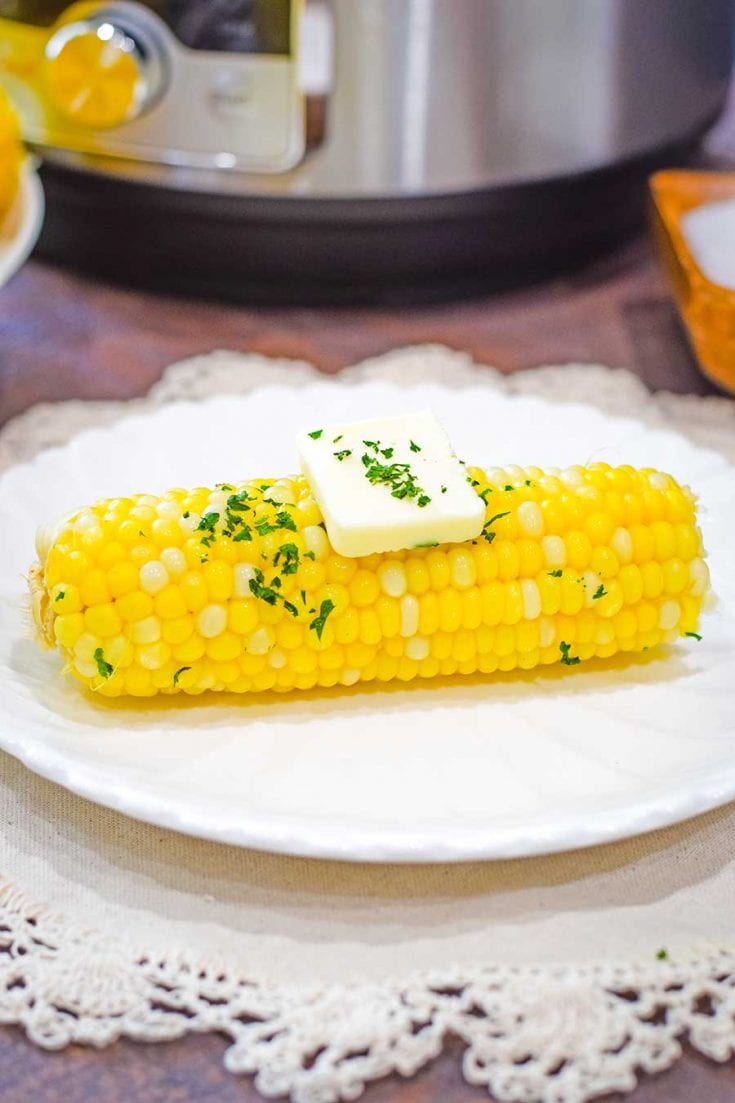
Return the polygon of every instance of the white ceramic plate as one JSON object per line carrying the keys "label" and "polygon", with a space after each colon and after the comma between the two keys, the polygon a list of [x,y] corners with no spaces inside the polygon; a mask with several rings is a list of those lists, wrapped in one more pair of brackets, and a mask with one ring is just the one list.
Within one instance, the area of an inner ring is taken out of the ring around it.
{"label": "white ceramic plate", "polygon": [[27,158],[21,170],[20,185],[16,199],[5,217],[0,223],[0,288],[18,270],[30,254],[40,234],[45,210],[43,189],[39,178],[30,161]]}
{"label": "white ceramic plate", "polygon": [[[31,464],[10,469],[0,481],[0,515],[4,519],[0,613],[0,744],[34,770],[84,796],[149,822],[203,837],[277,851],[361,860],[426,861],[526,855],[607,841],[685,818],[735,797],[735,573],[734,470],[720,455],[693,447],[680,437],[574,405],[552,405],[535,398],[511,398],[488,388],[402,387],[376,381],[349,386],[323,382],[296,389],[264,388],[245,397],[176,404],[77,436],[68,446],[43,453]],[[21,577],[32,557],[34,527],[54,514],[103,496],[295,470],[292,440],[298,426],[343,418],[427,407],[437,408],[464,458],[495,463],[567,464],[597,459],[663,467],[698,489],[704,506],[703,523],[719,605],[705,620],[703,642],[688,640],[660,653],[529,674],[263,698],[170,699],[139,705],[93,699],[61,674],[59,655],[41,652],[24,636]]]}

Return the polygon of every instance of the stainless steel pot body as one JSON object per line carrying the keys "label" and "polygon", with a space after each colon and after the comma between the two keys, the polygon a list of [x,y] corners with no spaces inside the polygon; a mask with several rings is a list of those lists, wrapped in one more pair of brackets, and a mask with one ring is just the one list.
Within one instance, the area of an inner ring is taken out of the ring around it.
{"label": "stainless steel pot body", "polygon": [[[84,7],[102,19],[123,20],[125,34],[158,44],[156,95],[141,97],[145,107],[136,118],[90,136],[83,127],[50,134],[29,117],[29,136],[52,158],[110,174],[186,190],[300,197],[401,197],[465,192],[565,176],[628,161],[691,134],[715,113],[726,88],[731,67],[735,5],[728,0],[309,0],[299,10],[299,34],[294,36],[293,86],[279,83],[272,66],[260,92],[269,60],[244,53],[183,49],[158,16],[165,0],[145,5],[129,0],[95,0]],[[319,133],[308,144],[302,120],[278,115],[303,111],[304,102],[319,114]],[[289,135],[281,158],[262,154],[278,125]],[[0,11],[23,10],[23,0],[0,0]],[[84,149],[85,141],[95,154],[69,153],[69,147]]]}

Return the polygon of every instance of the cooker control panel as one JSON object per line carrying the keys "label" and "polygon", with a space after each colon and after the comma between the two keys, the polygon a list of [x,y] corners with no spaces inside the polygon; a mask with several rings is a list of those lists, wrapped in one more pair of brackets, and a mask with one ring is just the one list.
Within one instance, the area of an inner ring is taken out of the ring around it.
{"label": "cooker control panel", "polygon": [[293,30],[301,0],[280,0],[285,26],[264,47],[286,52],[241,51],[184,42],[154,8],[131,0],[84,0],[65,9],[50,27],[4,18],[0,2],[0,79],[20,113],[25,139],[41,147],[185,167],[218,168],[271,173],[288,171],[302,159],[305,149],[305,111],[293,41],[297,38]]}

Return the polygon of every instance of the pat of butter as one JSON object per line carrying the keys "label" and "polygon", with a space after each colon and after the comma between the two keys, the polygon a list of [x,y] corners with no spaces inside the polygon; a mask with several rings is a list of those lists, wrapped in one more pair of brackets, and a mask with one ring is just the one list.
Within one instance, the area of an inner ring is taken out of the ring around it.
{"label": "pat of butter", "polygon": [[411,415],[316,427],[301,432],[296,440],[302,467],[324,519],[329,540],[339,555],[354,557],[476,538],[482,531],[486,505],[469,484],[465,469],[453,452],[445,431],[432,413],[422,412]]}

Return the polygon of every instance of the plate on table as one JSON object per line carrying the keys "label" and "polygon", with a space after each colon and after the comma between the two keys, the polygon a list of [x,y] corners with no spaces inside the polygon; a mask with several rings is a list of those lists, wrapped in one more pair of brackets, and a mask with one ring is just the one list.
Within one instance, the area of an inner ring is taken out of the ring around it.
{"label": "plate on table", "polygon": [[[0,745],[34,771],[92,800],[145,821],[214,840],[286,853],[365,861],[445,861],[530,855],[606,842],[684,819],[735,798],[735,598],[733,489],[735,470],[720,454],[694,446],[682,437],[578,405],[507,395],[489,387],[402,386],[375,380],[358,383],[315,382],[299,387],[266,386],[245,396],[172,403],[80,435],[0,477],[0,515],[7,519],[0,577]],[[717,605],[704,619],[702,643],[688,639],[659,651],[589,663],[570,672],[561,666],[534,672],[285,695],[178,697],[136,703],[95,699],[62,673],[59,654],[40,651],[28,637],[23,577],[32,559],[35,525],[100,497],[295,471],[294,433],[305,424],[343,420],[428,407],[438,411],[461,455],[472,463],[566,465],[594,460],[660,467],[697,489]]]}
{"label": "plate on table", "polygon": [[30,254],[40,234],[43,223],[45,207],[43,189],[39,178],[31,162],[27,158],[21,169],[18,192],[12,206],[0,223],[0,288],[20,268]]}

